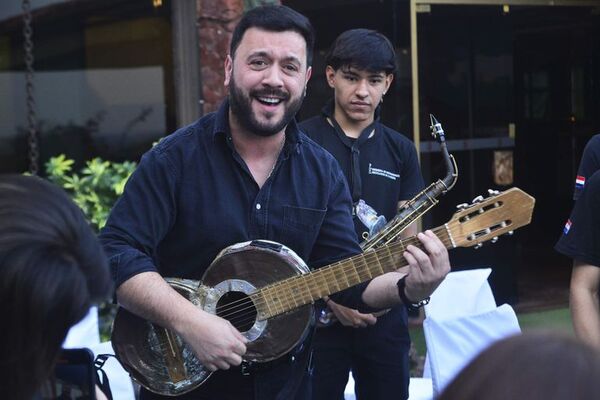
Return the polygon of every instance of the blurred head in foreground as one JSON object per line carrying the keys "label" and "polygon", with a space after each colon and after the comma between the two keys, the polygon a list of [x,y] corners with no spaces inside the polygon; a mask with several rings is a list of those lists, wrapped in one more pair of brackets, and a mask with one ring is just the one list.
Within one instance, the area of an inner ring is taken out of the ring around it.
{"label": "blurred head in foreground", "polygon": [[39,178],[19,175],[0,175],[0,313],[3,322],[0,331],[0,393],[14,399],[30,399],[51,372],[69,328],[84,317],[92,303],[105,298],[109,295],[112,285],[106,259],[93,231],[88,224],[82,212],[61,189]]}
{"label": "blurred head in foreground", "polygon": [[497,342],[484,351],[462,370],[440,395],[437,400],[518,400],[522,399],[533,400],[565,400],[576,399],[580,400],[597,399],[600,393],[600,353],[594,349],[571,337],[549,332],[536,332],[513,336]]}

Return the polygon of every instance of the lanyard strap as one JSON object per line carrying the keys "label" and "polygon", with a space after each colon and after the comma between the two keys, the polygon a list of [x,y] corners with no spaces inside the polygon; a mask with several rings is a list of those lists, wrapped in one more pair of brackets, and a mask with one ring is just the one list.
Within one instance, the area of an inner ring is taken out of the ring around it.
{"label": "lanyard strap", "polygon": [[351,154],[350,179],[349,185],[354,205],[358,202],[362,195],[362,181],[360,171],[360,147],[368,140],[376,126],[376,121],[374,121],[362,131],[358,138],[354,139],[347,136],[332,115],[327,118],[331,123],[338,137],[345,146],[350,150]]}

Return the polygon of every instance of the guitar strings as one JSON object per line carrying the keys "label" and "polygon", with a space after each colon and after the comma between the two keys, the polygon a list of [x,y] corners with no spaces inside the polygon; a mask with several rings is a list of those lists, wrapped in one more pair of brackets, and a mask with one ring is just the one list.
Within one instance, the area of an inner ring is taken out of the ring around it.
{"label": "guitar strings", "polygon": [[[256,314],[254,303],[259,303],[258,307],[265,304],[256,298],[253,302],[251,298],[244,298],[231,303],[223,307],[217,315],[221,316],[228,319],[241,317],[252,316]],[[297,277],[291,277],[285,280],[268,286],[259,290],[260,291],[267,289],[280,294],[289,293],[289,289],[284,292],[280,290],[280,286],[289,285],[289,282]],[[296,308],[311,301],[303,301],[301,305],[295,301],[292,303],[287,296],[280,296],[279,301],[282,307],[282,313],[287,308]],[[360,278],[361,270],[370,269],[366,262],[357,267],[354,265],[347,265],[342,268],[343,273],[349,270],[354,270],[356,275]],[[392,247],[399,247],[404,248],[403,243],[410,244],[421,245],[419,240],[413,237],[398,243],[394,243]],[[397,263],[393,261],[389,262],[380,263],[383,270],[383,266],[397,268]],[[325,273],[333,271],[325,271],[331,267],[335,267],[339,262],[314,272],[324,271]],[[361,255],[366,258],[376,256],[374,253],[369,252]],[[311,289],[315,289],[314,278],[312,282],[305,282],[307,287],[312,286]],[[371,275],[367,270],[368,275],[360,280],[366,280],[370,279]],[[447,246],[450,244],[444,237],[443,243]],[[287,304],[284,305],[281,298],[285,299]],[[444,229],[443,227],[436,228],[436,230]],[[251,310],[248,314],[243,312]],[[317,288],[322,285],[316,284]],[[375,261],[379,262],[377,256]],[[241,316],[236,314],[244,313]],[[301,274],[299,277],[303,277]]]}
{"label": "guitar strings", "polygon": [[[221,309],[218,315],[229,320],[233,323],[240,323],[240,318],[248,318],[253,319],[256,314],[254,302],[251,298],[245,298],[229,304]],[[302,305],[294,301],[294,305],[286,296],[280,296],[279,300],[281,311],[274,314],[276,315],[289,309],[293,309]],[[348,270],[355,270],[356,275],[360,275],[360,269],[368,269],[368,265],[364,264],[357,269],[352,265],[347,265],[342,268],[342,272],[348,272]],[[287,289],[284,293],[279,287],[283,284],[276,284],[268,287],[266,287],[282,295],[288,292]],[[385,262],[382,264],[389,266],[391,265],[396,268],[397,263],[393,262]],[[255,299],[258,307],[265,305],[262,301]],[[313,290],[315,287],[314,282],[309,282],[308,286],[312,286]],[[368,280],[370,277],[370,273],[369,275],[363,280]],[[286,300],[286,304],[283,304],[282,298]],[[306,304],[311,301],[305,301],[302,303]],[[319,287],[318,283],[316,286]]]}
{"label": "guitar strings", "polygon": [[[268,317],[273,316],[309,303],[324,296],[319,291],[317,299],[309,293],[310,299],[302,300],[298,304],[293,296],[289,296],[291,284],[295,280],[302,280],[309,292],[324,287],[327,294],[342,290],[338,283],[337,290],[331,290],[326,280],[325,286],[315,281],[315,276],[319,273],[323,275],[333,275],[333,280],[337,281],[333,271],[341,264],[347,264],[338,269],[340,273],[345,276],[347,284],[344,289],[372,278],[371,267],[368,266],[372,263],[368,258],[374,258],[381,268],[382,272],[395,270],[408,264],[402,255],[398,254],[398,250],[403,250],[411,244],[423,250],[422,243],[414,236],[387,246],[388,255],[381,258],[387,258],[391,260],[381,262],[379,255],[374,252],[363,253],[314,271],[310,276],[298,275],[264,287],[249,295],[249,297],[232,302],[223,307],[217,315],[227,319],[242,318],[248,318],[253,319],[257,312],[257,308],[265,307],[270,309],[267,301],[256,296],[269,292],[280,296],[274,297],[280,304],[281,311],[276,310],[273,314],[269,309]],[[431,230],[439,236],[443,233],[441,241],[447,249],[456,247],[448,232],[461,223],[455,220]],[[359,278],[359,282],[351,284],[347,276],[347,272],[353,272]],[[404,263],[400,267],[394,257],[403,259]],[[359,259],[364,258],[361,264],[356,265],[355,261]],[[298,285],[295,289],[301,289]]]}
{"label": "guitar strings", "polygon": [[[290,285],[294,278],[304,278],[306,287],[311,290],[320,288],[322,285],[314,282],[314,277],[308,278],[302,275],[299,275],[267,286],[249,295],[250,297],[234,301],[221,308],[217,315],[229,320],[233,323],[233,319],[240,318],[249,318],[253,319],[257,312],[256,308],[264,306],[266,302],[259,299],[252,299],[253,295],[269,290],[281,295],[278,298],[282,311],[274,315],[285,311],[285,309],[292,309],[309,303],[311,301],[302,301],[303,304],[299,304],[295,301],[291,302],[289,296],[284,296],[290,292],[287,287],[284,293],[281,287]],[[407,245],[412,244],[422,249],[422,244],[414,235],[413,237],[388,245],[388,258],[392,257],[392,261],[385,261],[381,262],[379,256],[373,252],[369,252],[358,255],[315,271],[315,273],[320,272],[324,275],[328,273],[333,275],[333,268],[339,264],[344,263],[355,258],[359,259],[364,256],[364,261],[359,265],[355,265],[351,263],[342,267],[340,271],[344,273],[354,270],[356,275],[363,281],[369,280],[371,276],[369,264],[367,258],[374,258],[376,263],[378,263],[383,271],[391,266],[393,270],[409,264],[406,263],[400,266],[393,260],[394,256],[405,258],[398,254],[392,254],[398,251],[398,247],[403,251]],[[446,247],[453,247],[450,238],[443,237],[442,242]],[[446,230],[444,225],[432,230],[437,234]],[[367,274],[365,279],[360,278],[361,272]],[[329,291],[329,283],[326,283],[327,287],[325,291]],[[457,222],[451,222],[447,225],[455,225]],[[284,305],[282,299],[288,303]]]}

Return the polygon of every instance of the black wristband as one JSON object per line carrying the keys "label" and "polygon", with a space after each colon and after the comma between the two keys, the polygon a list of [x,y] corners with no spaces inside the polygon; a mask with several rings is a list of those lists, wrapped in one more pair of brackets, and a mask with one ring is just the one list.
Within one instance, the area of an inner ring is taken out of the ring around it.
{"label": "black wristband", "polygon": [[405,291],[406,281],[405,283],[406,276],[405,276],[398,280],[397,284],[398,292],[400,298],[405,306],[409,310],[417,310],[422,307],[426,305],[430,302],[430,296],[417,302],[410,300],[406,295]]}

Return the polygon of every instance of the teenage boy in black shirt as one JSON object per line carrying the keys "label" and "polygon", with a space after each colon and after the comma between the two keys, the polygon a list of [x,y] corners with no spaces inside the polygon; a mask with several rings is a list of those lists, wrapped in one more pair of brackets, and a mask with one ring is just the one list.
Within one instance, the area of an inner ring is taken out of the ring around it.
{"label": "teenage boy in black shirt", "polygon": [[[326,76],[328,84],[334,89],[334,97],[323,109],[321,114],[301,123],[301,129],[330,152],[339,162],[349,185],[355,210],[354,215],[355,229],[360,242],[373,233],[374,225],[382,224],[382,218],[376,218],[375,213],[391,221],[400,206],[419,192],[424,187],[415,148],[409,139],[379,122],[379,107],[392,82],[396,66],[393,46],[386,37],[372,30],[355,29],[344,32],[336,39],[326,59]],[[384,315],[365,314],[340,305],[329,299],[327,304],[339,322],[317,329],[314,345],[313,399],[342,399],[350,369],[356,382],[355,391],[358,399],[406,399],[408,395],[409,369],[408,356],[410,341],[407,325],[407,315],[405,306],[394,307]],[[405,230],[403,237],[416,234],[416,226],[412,225]]]}

